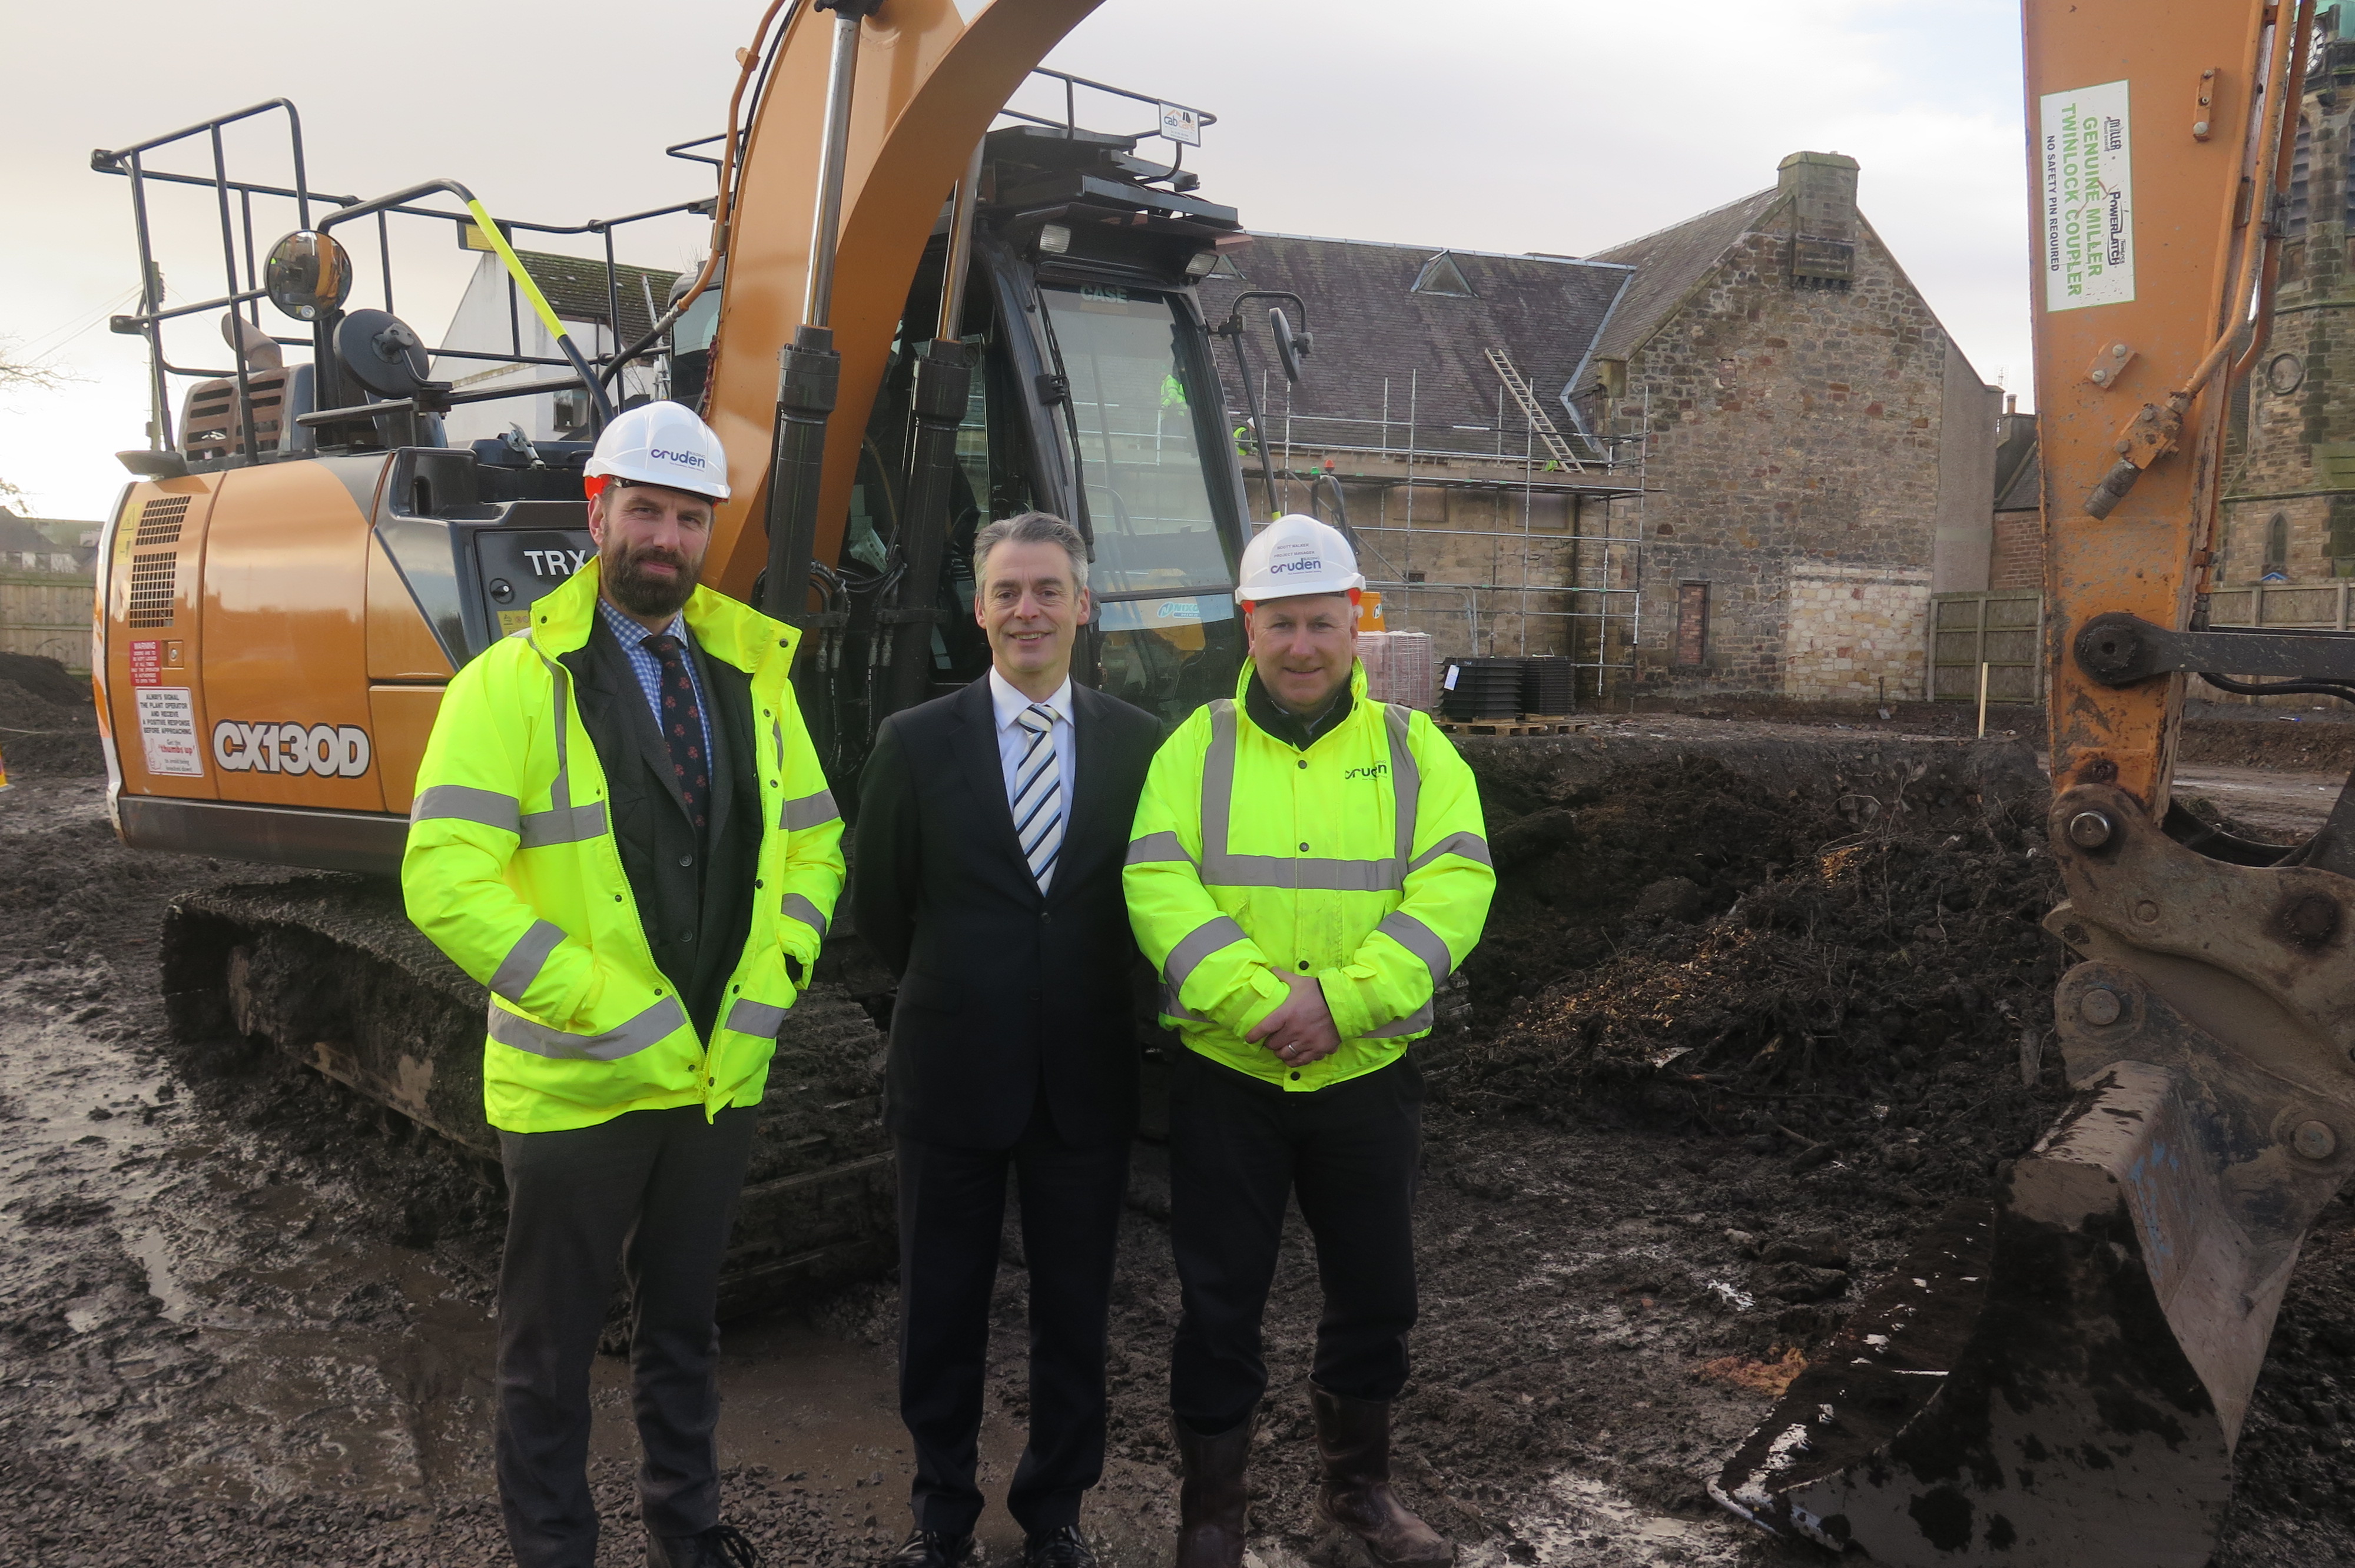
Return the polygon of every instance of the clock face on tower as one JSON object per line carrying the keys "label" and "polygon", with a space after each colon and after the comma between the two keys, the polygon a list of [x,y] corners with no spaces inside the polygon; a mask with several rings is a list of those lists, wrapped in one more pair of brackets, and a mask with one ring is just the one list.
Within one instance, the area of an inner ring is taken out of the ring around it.
{"label": "clock face on tower", "polygon": [[2301,359],[2295,354],[2285,353],[2274,356],[2266,364],[2264,373],[2266,384],[2273,392],[2278,395],[2288,395],[2297,390],[2305,377],[2305,367]]}

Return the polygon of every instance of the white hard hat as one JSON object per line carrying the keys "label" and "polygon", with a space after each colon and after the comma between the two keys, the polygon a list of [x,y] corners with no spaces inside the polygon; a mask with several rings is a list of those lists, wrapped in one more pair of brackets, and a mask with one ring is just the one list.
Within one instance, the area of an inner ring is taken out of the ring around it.
{"label": "white hard hat", "polygon": [[1313,517],[1295,514],[1281,516],[1250,540],[1242,554],[1236,599],[1242,605],[1291,597],[1348,593],[1362,588],[1366,580],[1358,571],[1353,550],[1340,531]]}
{"label": "white hard hat", "polygon": [[686,490],[721,501],[730,498],[726,454],[718,437],[693,411],[675,401],[655,401],[623,411],[606,425],[584,470],[590,479],[602,476]]}

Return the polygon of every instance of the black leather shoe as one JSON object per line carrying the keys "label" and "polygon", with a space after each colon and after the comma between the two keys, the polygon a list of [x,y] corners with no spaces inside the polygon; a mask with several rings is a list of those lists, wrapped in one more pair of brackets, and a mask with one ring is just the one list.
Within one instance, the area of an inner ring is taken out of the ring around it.
{"label": "black leather shoe", "polygon": [[648,1537],[647,1568],[756,1568],[761,1558],[748,1538],[737,1528],[722,1524],[687,1537]]}
{"label": "black leather shoe", "polygon": [[1022,1568],[1097,1568],[1097,1560],[1077,1527],[1073,1525],[1026,1536],[1022,1555]]}
{"label": "black leather shoe", "polygon": [[885,1561],[885,1568],[974,1568],[978,1562],[975,1536],[970,1532],[955,1535],[919,1529],[912,1531],[896,1551]]}

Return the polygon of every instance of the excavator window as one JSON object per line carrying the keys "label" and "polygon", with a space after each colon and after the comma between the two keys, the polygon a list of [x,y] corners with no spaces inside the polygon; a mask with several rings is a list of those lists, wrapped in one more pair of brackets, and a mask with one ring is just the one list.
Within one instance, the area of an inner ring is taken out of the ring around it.
{"label": "excavator window", "polygon": [[1106,285],[1042,288],[1069,392],[1088,510],[1098,552],[1091,585],[1100,596],[1188,588],[1227,591],[1232,585],[1215,521],[1198,405],[1216,408],[1217,390],[1194,387],[1194,369],[1179,348],[1179,322],[1167,295]]}
{"label": "excavator window", "polygon": [[1231,672],[1240,661],[1241,634],[1231,598],[1232,578],[1218,529],[1209,485],[1224,440],[1220,393],[1184,349],[1186,324],[1170,296],[1116,285],[1041,288],[1061,374],[1068,382],[1071,420],[1096,555],[1090,583],[1098,602],[1098,658],[1104,690],[1173,722],[1220,692],[1212,672]]}

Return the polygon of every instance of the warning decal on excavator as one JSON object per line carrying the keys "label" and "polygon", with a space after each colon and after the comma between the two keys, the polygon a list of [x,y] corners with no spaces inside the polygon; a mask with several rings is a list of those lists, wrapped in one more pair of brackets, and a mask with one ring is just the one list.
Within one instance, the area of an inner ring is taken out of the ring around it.
{"label": "warning decal on excavator", "polygon": [[204,772],[190,688],[140,685],[133,693],[146,771],[153,776],[201,777]]}
{"label": "warning decal on excavator", "polygon": [[2131,140],[2127,81],[2120,80],[2041,97],[2040,137],[2046,309],[2057,311],[2132,302],[2135,298]]}

